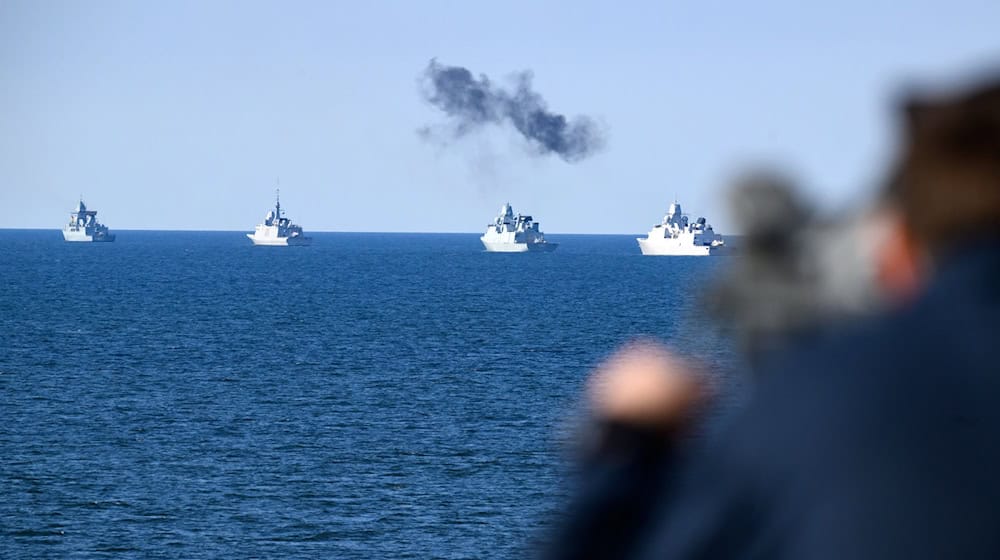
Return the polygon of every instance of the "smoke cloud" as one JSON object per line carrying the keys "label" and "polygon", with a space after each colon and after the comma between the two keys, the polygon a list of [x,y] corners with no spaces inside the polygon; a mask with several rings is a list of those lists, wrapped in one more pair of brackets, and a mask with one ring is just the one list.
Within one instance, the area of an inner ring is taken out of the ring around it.
{"label": "smoke cloud", "polygon": [[[445,66],[432,59],[423,73],[423,93],[425,100],[449,116],[455,126],[449,133],[456,139],[484,125],[491,124],[501,125],[510,124],[542,154],[555,154],[568,162],[579,161],[600,150],[604,144],[604,133],[594,120],[585,116],[578,116],[571,120],[560,114],[550,112],[544,99],[532,89],[532,73],[526,70],[514,76],[515,88],[513,92],[494,85],[484,74],[477,78],[465,67]],[[428,138],[430,129],[423,129],[420,134]]]}

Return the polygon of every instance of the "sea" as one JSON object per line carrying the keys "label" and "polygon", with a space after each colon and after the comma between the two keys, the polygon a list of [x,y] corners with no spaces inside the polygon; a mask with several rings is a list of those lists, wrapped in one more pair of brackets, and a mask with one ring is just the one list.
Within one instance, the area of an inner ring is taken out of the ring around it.
{"label": "sea", "polygon": [[642,258],[633,235],[548,235],[560,248],[548,254],[486,254],[475,234],[314,233],[311,247],[254,247],[241,232],[118,231],[115,243],[66,244],[57,230],[0,230],[0,558],[528,558],[564,510],[584,384],[594,367],[621,345],[639,338],[657,339],[701,363],[722,381],[731,380],[739,364],[730,332],[703,312],[707,288],[733,258]]}

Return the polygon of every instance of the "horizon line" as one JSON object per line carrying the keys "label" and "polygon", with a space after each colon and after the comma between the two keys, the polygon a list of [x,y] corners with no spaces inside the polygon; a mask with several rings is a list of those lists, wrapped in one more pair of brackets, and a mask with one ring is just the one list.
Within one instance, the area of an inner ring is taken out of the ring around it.
{"label": "horizon line", "polygon": [[[391,231],[357,230],[310,230],[305,234],[316,233],[389,234],[422,234],[445,235],[482,235],[481,232],[435,231],[403,231],[399,230]],[[113,228],[112,232],[178,232],[229,233],[249,233],[245,230],[227,229],[167,229],[145,228]],[[545,235],[592,235],[596,236],[603,235],[644,235],[640,232],[606,232],[602,233],[586,232],[545,232]],[[0,231],[47,231],[62,232],[61,228],[45,227],[0,227]],[[738,235],[736,234],[721,234],[725,235]]]}

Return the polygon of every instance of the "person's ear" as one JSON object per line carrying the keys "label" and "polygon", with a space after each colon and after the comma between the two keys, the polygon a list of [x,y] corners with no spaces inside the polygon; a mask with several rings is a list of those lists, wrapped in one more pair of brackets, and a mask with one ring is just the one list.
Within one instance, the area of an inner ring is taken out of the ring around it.
{"label": "person's ear", "polygon": [[876,253],[876,274],[880,289],[891,302],[901,303],[911,300],[920,292],[926,273],[927,263],[926,252],[909,230],[903,220],[896,213],[888,212],[883,218],[885,222],[883,235]]}

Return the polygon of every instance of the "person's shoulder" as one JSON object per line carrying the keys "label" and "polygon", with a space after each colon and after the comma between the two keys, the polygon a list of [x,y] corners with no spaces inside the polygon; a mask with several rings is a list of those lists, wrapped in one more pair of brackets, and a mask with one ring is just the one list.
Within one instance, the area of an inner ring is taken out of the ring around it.
{"label": "person's shoulder", "polygon": [[855,430],[867,421],[880,418],[890,408],[902,416],[919,413],[919,394],[910,395],[912,387],[930,386],[935,375],[931,347],[934,331],[922,318],[922,310],[911,308],[896,311],[816,335],[787,350],[763,366],[744,407],[733,416],[732,428],[738,439],[757,440],[765,434],[773,442],[808,442],[813,437],[808,434],[822,433],[832,437],[834,432]]}
{"label": "person's shoulder", "polygon": [[933,336],[933,328],[925,318],[923,309],[911,307],[837,327],[802,340],[799,344],[775,356],[762,367],[761,389],[766,390],[773,385],[799,387],[838,381],[847,382],[876,373],[884,375],[903,369],[924,346],[920,343]]}

